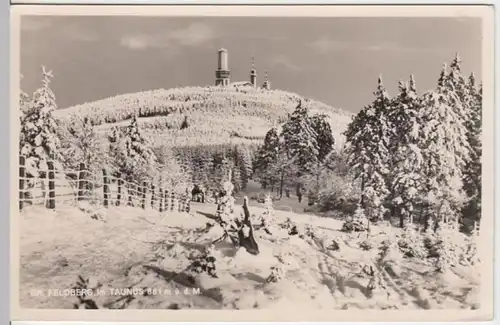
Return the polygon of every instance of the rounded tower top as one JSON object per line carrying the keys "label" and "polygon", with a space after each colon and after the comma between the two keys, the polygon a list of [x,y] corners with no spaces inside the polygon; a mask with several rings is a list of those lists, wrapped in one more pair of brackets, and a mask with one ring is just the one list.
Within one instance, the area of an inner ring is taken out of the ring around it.
{"label": "rounded tower top", "polygon": [[217,51],[220,52],[228,52],[227,49],[223,48],[221,48]]}

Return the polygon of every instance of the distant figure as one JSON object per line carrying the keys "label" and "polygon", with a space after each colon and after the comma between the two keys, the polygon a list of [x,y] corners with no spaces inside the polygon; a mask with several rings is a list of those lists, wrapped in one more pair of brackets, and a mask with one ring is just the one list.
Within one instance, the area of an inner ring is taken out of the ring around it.
{"label": "distant figure", "polygon": [[193,187],[193,188],[191,192],[192,196],[192,201],[194,201],[198,202],[205,203],[205,192],[202,187],[197,184]]}
{"label": "distant figure", "polygon": [[296,188],[296,193],[298,200],[299,203],[301,203],[302,199],[302,194],[300,184],[298,184]]}

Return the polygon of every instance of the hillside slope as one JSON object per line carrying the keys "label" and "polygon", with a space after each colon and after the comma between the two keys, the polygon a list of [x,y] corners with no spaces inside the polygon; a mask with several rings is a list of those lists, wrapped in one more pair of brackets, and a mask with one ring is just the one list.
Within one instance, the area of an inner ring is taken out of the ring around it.
{"label": "hillside slope", "polygon": [[[300,227],[311,225],[318,237],[314,239],[287,236],[286,232],[275,229],[271,236],[258,229],[256,235],[260,248],[260,255],[254,256],[241,249],[237,251],[226,241],[215,246],[217,280],[205,274],[194,276],[184,272],[190,256],[203,248],[221,235],[222,231],[218,225],[207,229],[206,224],[216,208],[214,204],[193,204],[191,214],[171,212],[162,214],[155,211],[124,207],[100,210],[101,218],[93,219],[73,205],[61,206],[54,212],[38,206],[24,209],[20,221],[20,264],[20,303],[23,308],[71,308],[77,297],[49,296],[47,289],[70,289],[79,275],[90,280],[91,285],[100,282],[104,295],[92,297],[100,308],[179,309],[247,309],[260,308],[352,309],[478,309],[480,276],[477,269],[461,266],[453,268],[445,274],[436,273],[427,261],[416,258],[407,258],[387,261],[385,266],[376,263],[378,249],[366,251],[359,247],[365,237],[340,232],[343,221],[277,210],[276,217],[279,223],[290,217]],[[374,247],[399,229],[373,226],[372,232]],[[283,280],[276,283],[266,283],[271,268],[278,265],[285,266]],[[363,265],[374,265],[376,273],[376,290],[366,291],[371,278],[362,272]],[[129,297],[111,290],[134,288],[139,291]],[[251,212],[260,215],[264,209],[251,205]],[[335,251],[329,248],[334,238],[341,248]],[[142,294],[139,289],[152,290],[151,294]],[[42,290],[40,295],[32,295],[33,289]]]}
{"label": "hillside slope", "polygon": [[[126,120],[138,113],[140,126],[156,142],[160,141],[165,144],[186,146],[187,145],[241,143],[251,143],[262,138],[270,127],[285,120],[287,114],[293,111],[300,101],[314,113],[327,114],[339,146],[343,141],[342,133],[351,119],[352,114],[317,101],[305,98],[293,93],[280,90],[265,90],[248,87],[232,87],[224,88],[209,86],[205,87],[190,87],[170,89],[161,89],[121,95],[56,111],[54,115],[62,121],[70,121],[73,115],[89,118],[103,132],[114,126],[126,126]],[[181,131],[180,126],[187,116],[189,127]]]}

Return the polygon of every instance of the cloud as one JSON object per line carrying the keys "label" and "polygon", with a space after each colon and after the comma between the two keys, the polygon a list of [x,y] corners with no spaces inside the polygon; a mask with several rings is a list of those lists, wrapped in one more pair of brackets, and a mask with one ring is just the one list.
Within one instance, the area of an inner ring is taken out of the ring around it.
{"label": "cloud", "polygon": [[152,45],[156,45],[155,43],[150,41],[148,36],[146,35],[127,35],[121,38],[121,45],[125,47],[127,47],[131,49],[138,50],[144,49],[151,46]]}
{"label": "cloud", "polygon": [[123,46],[133,50],[142,50],[148,48],[171,48],[177,45],[191,47],[195,47],[203,45],[213,40],[216,36],[214,31],[209,25],[202,23],[193,23],[185,28],[172,30],[166,33],[152,34],[151,35],[145,34],[136,34],[123,36],[120,43]]}
{"label": "cloud", "polygon": [[215,38],[215,34],[212,28],[206,24],[200,23],[194,23],[184,29],[176,30],[169,33],[169,38],[178,42],[183,45],[188,46],[197,46],[202,45],[211,40]]}
{"label": "cloud", "polygon": [[323,37],[307,45],[317,52],[322,54],[332,52],[337,50],[346,49],[347,47],[347,43],[343,42],[341,42],[329,39],[330,38]]}
{"label": "cloud", "polygon": [[299,71],[304,70],[304,67],[298,65],[285,55],[281,54],[271,58],[270,63],[273,66],[282,66],[289,70],[294,71]]}

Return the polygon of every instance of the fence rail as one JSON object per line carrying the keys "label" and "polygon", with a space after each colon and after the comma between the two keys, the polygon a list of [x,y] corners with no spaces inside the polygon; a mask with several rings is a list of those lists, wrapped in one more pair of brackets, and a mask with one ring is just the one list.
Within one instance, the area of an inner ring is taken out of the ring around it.
{"label": "fence rail", "polygon": [[163,186],[160,181],[145,182],[139,183],[133,181],[131,177],[124,178],[110,175],[108,170],[102,168],[100,176],[90,171],[84,163],[80,163],[79,170],[55,170],[53,161],[47,162],[48,170],[38,170],[36,175],[28,175],[26,168],[26,159],[20,155],[19,164],[19,209],[22,210],[26,205],[43,204],[48,209],[55,209],[57,204],[67,201],[91,201],[102,204],[105,208],[123,205],[140,207],[144,209],[153,209],[162,212],[174,211],[185,212],[190,212],[191,193],[189,187],[182,191]]}

